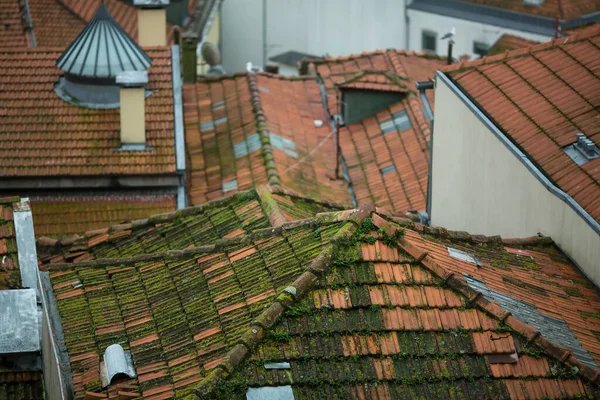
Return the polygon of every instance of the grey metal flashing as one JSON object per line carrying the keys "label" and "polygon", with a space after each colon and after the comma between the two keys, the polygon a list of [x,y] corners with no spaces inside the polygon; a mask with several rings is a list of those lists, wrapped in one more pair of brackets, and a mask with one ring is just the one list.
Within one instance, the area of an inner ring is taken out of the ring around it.
{"label": "grey metal flashing", "polygon": [[[58,308],[49,276],[49,272],[42,272],[40,271],[38,275],[38,284],[42,293],[42,316],[43,320],[42,325],[45,324],[48,329],[48,335],[49,343],[44,343],[44,335],[42,339],[42,346],[44,371],[46,391],[48,398],[67,399],[74,398],[73,391],[72,376],[70,360],[64,337],[63,329]],[[67,393],[72,394],[67,397]]]}
{"label": "grey metal flashing", "polygon": [[[486,24],[553,37],[555,33],[556,23],[556,19],[536,15],[517,12],[505,9],[470,3],[466,3],[458,0],[414,0],[406,9],[441,15]],[[590,23],[599,20],[592,14],[567,22],[576,26],[584,24],[584,21],[590,20]]]}
{"label": "grey metal flashing", "polygon": [[32,24],[31,16],[29,7],[28,2],[28,0],[24,0],[23,2],[24,6],[23,11],[24,21],[26,25],[25,30],[29,31],[30,47],[33,48],[37,47],[34,32],[34,27]]}
{"label": "grey metal flashing", "polygon": [[38,269],[36,246],[32,214],[28,198],[23,198],[20,203],[15,203],[14,208],[14,218],[15,232],[17,244],[19,267],[21,275],[21,286],[25,288],[30,288],[35,290],[39,299],[40,294],[37,275]]}
{"label": "grey metal flashing", "polygon": [[269,61],[275,62],[277,63],[289,65],[295,67],[300,60],[307,59],[323,59],[324,57],[317,56],[310,54],[292,50],[270,57]]}
{"label": "grey metal flashing", "polygon": [[427,225],[429,225],[431,220],[432,204],[432,179],[433,157],[433,144],[434,122],[434,114],[425,92],[426,90],[435,88],[435,83],[432,81],[423,81],[421,82],[416,82],[416,89],[419,90],[419,95],[423,104],[424,104],[426,117],[430,120],[429,164],[428,174],[427,191],[426,203]]}
{"label": "grey metal flashing", "polygon": [[463,90],[443,73],[437,70],[436,79],[439,78],[443,83],[447,85],[450,89],[485,126],[509,149],[534,176],[543,185],[553,194],[566,203],[600,236],[600,224],[596,221],[570,196],[552,183],[536,165],[530,160],[528,156],[519,149],[496,125],[474,102]]}
{"label": "grey metal flashing", "polygon": [[177,208],[180,209],[187,207],[186,181],[185,176],[186,167],[185,156],[185,143],[184,128],[183,111],[182,90],[181,68],[180,59],[180,49],[179,45],[173,45],[171,49],[172,57],[172,71],[174,119],[175,147],[176,165],[176,169],[181,175],[178,186],[177,204]]}
{"label": "grey metal flashing", "polygon": [[0,290],[0,355],[8,354],[35,353],[40,351],[40,334],[36,296],[36,291],[33,289],[16,289],[12,290]]}
{"label": "grey metal flashing", "polygon": [[113,151],[118,152],[131,152],[150,151],[154,150],[154,147],[150,147],[143,143],[126,143],[117,148],[113,148]]}
{"label": "grey metal flashing", "polygon": [[488,288],[485,282],[463,273],[463,276],[470,287],[479,292],[487,299],[497,303],[504,309],[508,311],[516,318],[523,323],[532,326],[544,337],[554,343],[571,349],[576,358],[583,363],[593,368],[597,368],[596,363],[587,351],[581,344],[575,335],[564,320],[541,313],[535,306],[526,302],[516,299],[511,296],[495,290]]}

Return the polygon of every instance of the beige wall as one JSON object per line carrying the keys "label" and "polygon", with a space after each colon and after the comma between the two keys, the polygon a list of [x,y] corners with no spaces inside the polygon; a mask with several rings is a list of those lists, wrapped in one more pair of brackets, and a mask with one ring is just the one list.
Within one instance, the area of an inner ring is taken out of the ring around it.
{"label": "beige wall", "polygon": [[144,88],[120,88],[120,109],[121,143],[126,144],[141,144],[145,143],[145,92]]}
{"label": "beige wall", "polygon": [[539,232],[552,238],[563,251],[574,259],[589,277],[600,285],[600,236],[569,205],[547,189],[525,166],[451,90],[438,76],[435,97],[436,109],[433,142],[432,203],[432,225],[445,227],[449,229],[466,231],[472,234],[499,235],[505,238],[517,238],[535,235]]}
{"label": "beige wall", "polygon": [[[220,22],[221,20],[220,13],[217,13],[211,26],[206,38],[200,38],[201,42],[210,42],[214,44],[220,49]],[[205,63],[200,53],[197,59],[197,74],[205,74],[208,72],[209,66],[205,64]]]}
{"label": "beige wall", "polygon": [[138,42],[141,47],[150,46],[166,46],[167,42],[167,34],[166,11],[165,9],[138,9]]}

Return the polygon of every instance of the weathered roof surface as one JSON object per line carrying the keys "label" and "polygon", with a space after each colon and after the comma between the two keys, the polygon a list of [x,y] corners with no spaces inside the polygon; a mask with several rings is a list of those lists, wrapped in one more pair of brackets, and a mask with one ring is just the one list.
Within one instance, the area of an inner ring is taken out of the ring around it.
{"label": "weathered roof surface", "polygon": [[[299,63],[300,73],[307,73],[312,63],[316,68],[316,72],[324,81],[327,91],[327,100],[330,114],[336,114],[340,112],[340,107],[339,103],[340,97],[338,84],[350,80],[359,79],[365,75],[372,77],[377,73],[383,76],[377,77],[380,81],[378,86],[362,87],[364,89],[387,91],[396,91],[400,83],[406,86],[406,91],[415,91],[415,82],[431,80],[438,68],[445,64],[444,58],[422,52],[418,52],[398,50],[381,50],[340,57],[327,57],[323,59],[306,59]],[[433,107],[433,96],[431,95],[430,102]],[[388,75],[387,81],[383,75]]]}
{"label": "weathered roof surface", "polygon": [[16,233],[14,223],[13,208],[13,204],[20,201],[19,197],[4,197],[0,198],[0,290],[21,288],[21,281],[17,250]]}
{"label": "weathered roof surface", "polygon": [[24,28],[21,17],[21,13],[18,1],[8,0],[0,0],[0,48],[22,48],[28,46],[27,36],[24,32]]}
{"label": "weathered roof surface", "polygon": [[[163,247],[153,254],[75,263],[47,265],[61,316],[77,397],[107,398],[99,383],[99,365],[104,348],[113,343],[121,343],[132,355],[138,377],[110,387],[107,392],[124,391],[143,398],[185,396],[195,389],[200,398],[241,398],[248,387],[291,385],[295,398],[397,398],[404,396],[475,398],[561,398],[579,395],[598,396],[598,371],[579,359],[589,353],[597,363],[599,295],[547,238],[509,241],[435,229],[392,217],[367,205],[356,210],[323,213],[303,221],[285,223],[276,229],[266,228],[192,248],[189,242],[178,243],[179,233],[169,238],[170,248],[187,249],[169,252]],[[496,292],[504,294],[510,308],[524,298],[533,311],[520,321],[496,303],[486,300]],[[577,356],[552,342],[563,337],[577,337],[569,342]],[[265,363],[288,362],[290,370],[265,369]],[[447,257],[448,245],[464,252],[460,259]],[[554,330],[546,330],[544,314],[552,318]],[[463,261],[467,256],[476,257],[480,266]],[[511,354],[518,362],[508,364]],[[529,324],[540,327],[541,335]]]}
{"label": "weathered roof surface", "polygon": [[71,236],[95,229],[100,229],[110,225],[143,218],[149,215],[170,212],[176,210],[176,194],[146,194],[130,192],[120,193],[110,193],[104,193],[73,195],[30,196],[36,236],[45,236],[60,237]]}
{"label": "weathered roof surface", "polygon": [[171,52],[169,48],[155,48],[146,50],[153,62],[149,72],[148,90],[159,90],[146,99],[146,117],[147,145],[155,149],[151,151],[135,152],[117,152],[112,149],[120,147],[119,109],[105,110],[81,108],[61,100],[52,89],[62,73],[54,66],[62,51],[49,49],[39,50],[35,49],[14,51],[0,50],[0,67],[4,72],[0,77],[0,113],[2,117],[0,160],[0,177],[146,174],[162,174],[175,172],[172,81],[171,72]]}
{"label": "weathered roof surface", "polygon": [[[406,99],[371,117],[366,118],[358,123],[342,126],[339,130],[341,147],[353,187],[353,191],[359,203],[372,202],[384,208],[397,212],[405,212],[409,210],[423,211],[426,207],[427,177],[429,166],[429,140],[430,124],[423,116],[420,102],[412,93]],[[380,124],[393,119],[394,114],[405,112],[410,122],[410,126],[396,127],[384,134]]]}
{"label": "weathered roof surface", "polygon": [[0,372],[0,400],[6,400],[21,399],[25,400],[34,399],[45,399],[42,380],[42,374],[39,372],[28,371],[26,372]]}
{"label": "weathered roof surface", "polygon": [[533,45],[537,44],[537,42],[520,37],[515,35],[507,34],[503,34],[490,48],[486,56],[491,56],[503,53],[507,51],[523,48]]}
{"label": "weathered roof surface", "polygon": [[528,5],[523,1],[487,0],[462,0],[467,2],[499,8],[503,8],[522,13],[537,15],[552,18],[558,17],[562,20],[570,20],[600,11],[600,3],[595,0],[543,0],[540,6]]}
{"label": "weathered roof surface", "polygon": [[563,147],[576,142],[576,134],[582,132],[597,145],[600,145],[600,126],[599,122],[600,90],[600,25],[591,30],[587,30],[573,36],[492,57],[485,57],[476,61],[454,65],[443,70],[494,120],[500,129],[559,187],[573,198],[595,219],[600,218],[600,157],[579,166],[563,151]]}
{"label": "weathered roof surface", "polygon": [[[239,74],[231,76],[203,79],[194,84],[184,85],[184,109],[186,132],[186,146],[190,163],[190,193],[193,205],[241,190],[245,190],[268,182],[280,184],[307,197],[350,203],[350,197],[344,180],[335,180],[335,138],[321,101],[319,86],[315,78],[290,78],[264,74]],[[315,127],[314,120],[322,121],[322,128]]]}
{"label": "weathered roof surface", "polygon": [[[42,263],[57,262],[75,262],[100,258],[128,257],[168,250],[176,250],[213,243],[220,238],[235,237],[250,233],[257,229],[280,226],[285,222],[313,217],[318,212],[331,211],[341,208],[336,203],[318,202],[304,198],[278,187],[268,187],[264,186],[254,190],[244,191],[206,204],[131,222],[117,225],[107,228],[90,231],[81,236],[57,240],[42,237],[38,242],[38,254]],[[148,211],[145,216],[154,215]]]}

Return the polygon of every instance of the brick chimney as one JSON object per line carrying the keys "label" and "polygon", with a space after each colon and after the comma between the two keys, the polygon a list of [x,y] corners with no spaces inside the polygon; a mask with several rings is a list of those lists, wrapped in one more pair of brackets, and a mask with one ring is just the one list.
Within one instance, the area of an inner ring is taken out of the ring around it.
{"label": "brick chimney", "polygon": [[148,82],[148,78],[147,71],[126,71],[117,75],[116,82],[120,87],[120,137],[122,147],[133,149],[139,147],[139,150],[145,149],[146,140],[145,117],[145,87]]}
{"label": "brick chimney", "polygon": [[167,27],[166,8],[169,4],[169,0],[134,0],[134,4],[138,9],[138,44],[143,47],[150,46],[167,46]]}

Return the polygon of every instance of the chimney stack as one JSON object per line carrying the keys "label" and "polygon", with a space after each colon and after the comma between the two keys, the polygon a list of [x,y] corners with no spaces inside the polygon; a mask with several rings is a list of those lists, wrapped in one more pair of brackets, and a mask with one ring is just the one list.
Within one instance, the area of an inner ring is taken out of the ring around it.
{"label": "chimney stack", "polygon": [[182,42],[181,47],[182,51],[183,83],[195,83],[197,76],[197,60],[198,34],[191,32],[187,32],[182,35]]}
{"label": "chimney stack", "polygon": [[140,150],[146,148],[145,109],[145,87],[148,82],[148,78],[147,71],[125,71],[117,75],[116,82],[120,87],[120,131],[121,145],[127,147],[140,147]]}
{"label": "chimney stack", "polygon": [[169,0],[134,0],[134,4],[138,9],[138,44],[143,47],[152,46],[167,46],[167,27],[166,8],[169,4]]}

